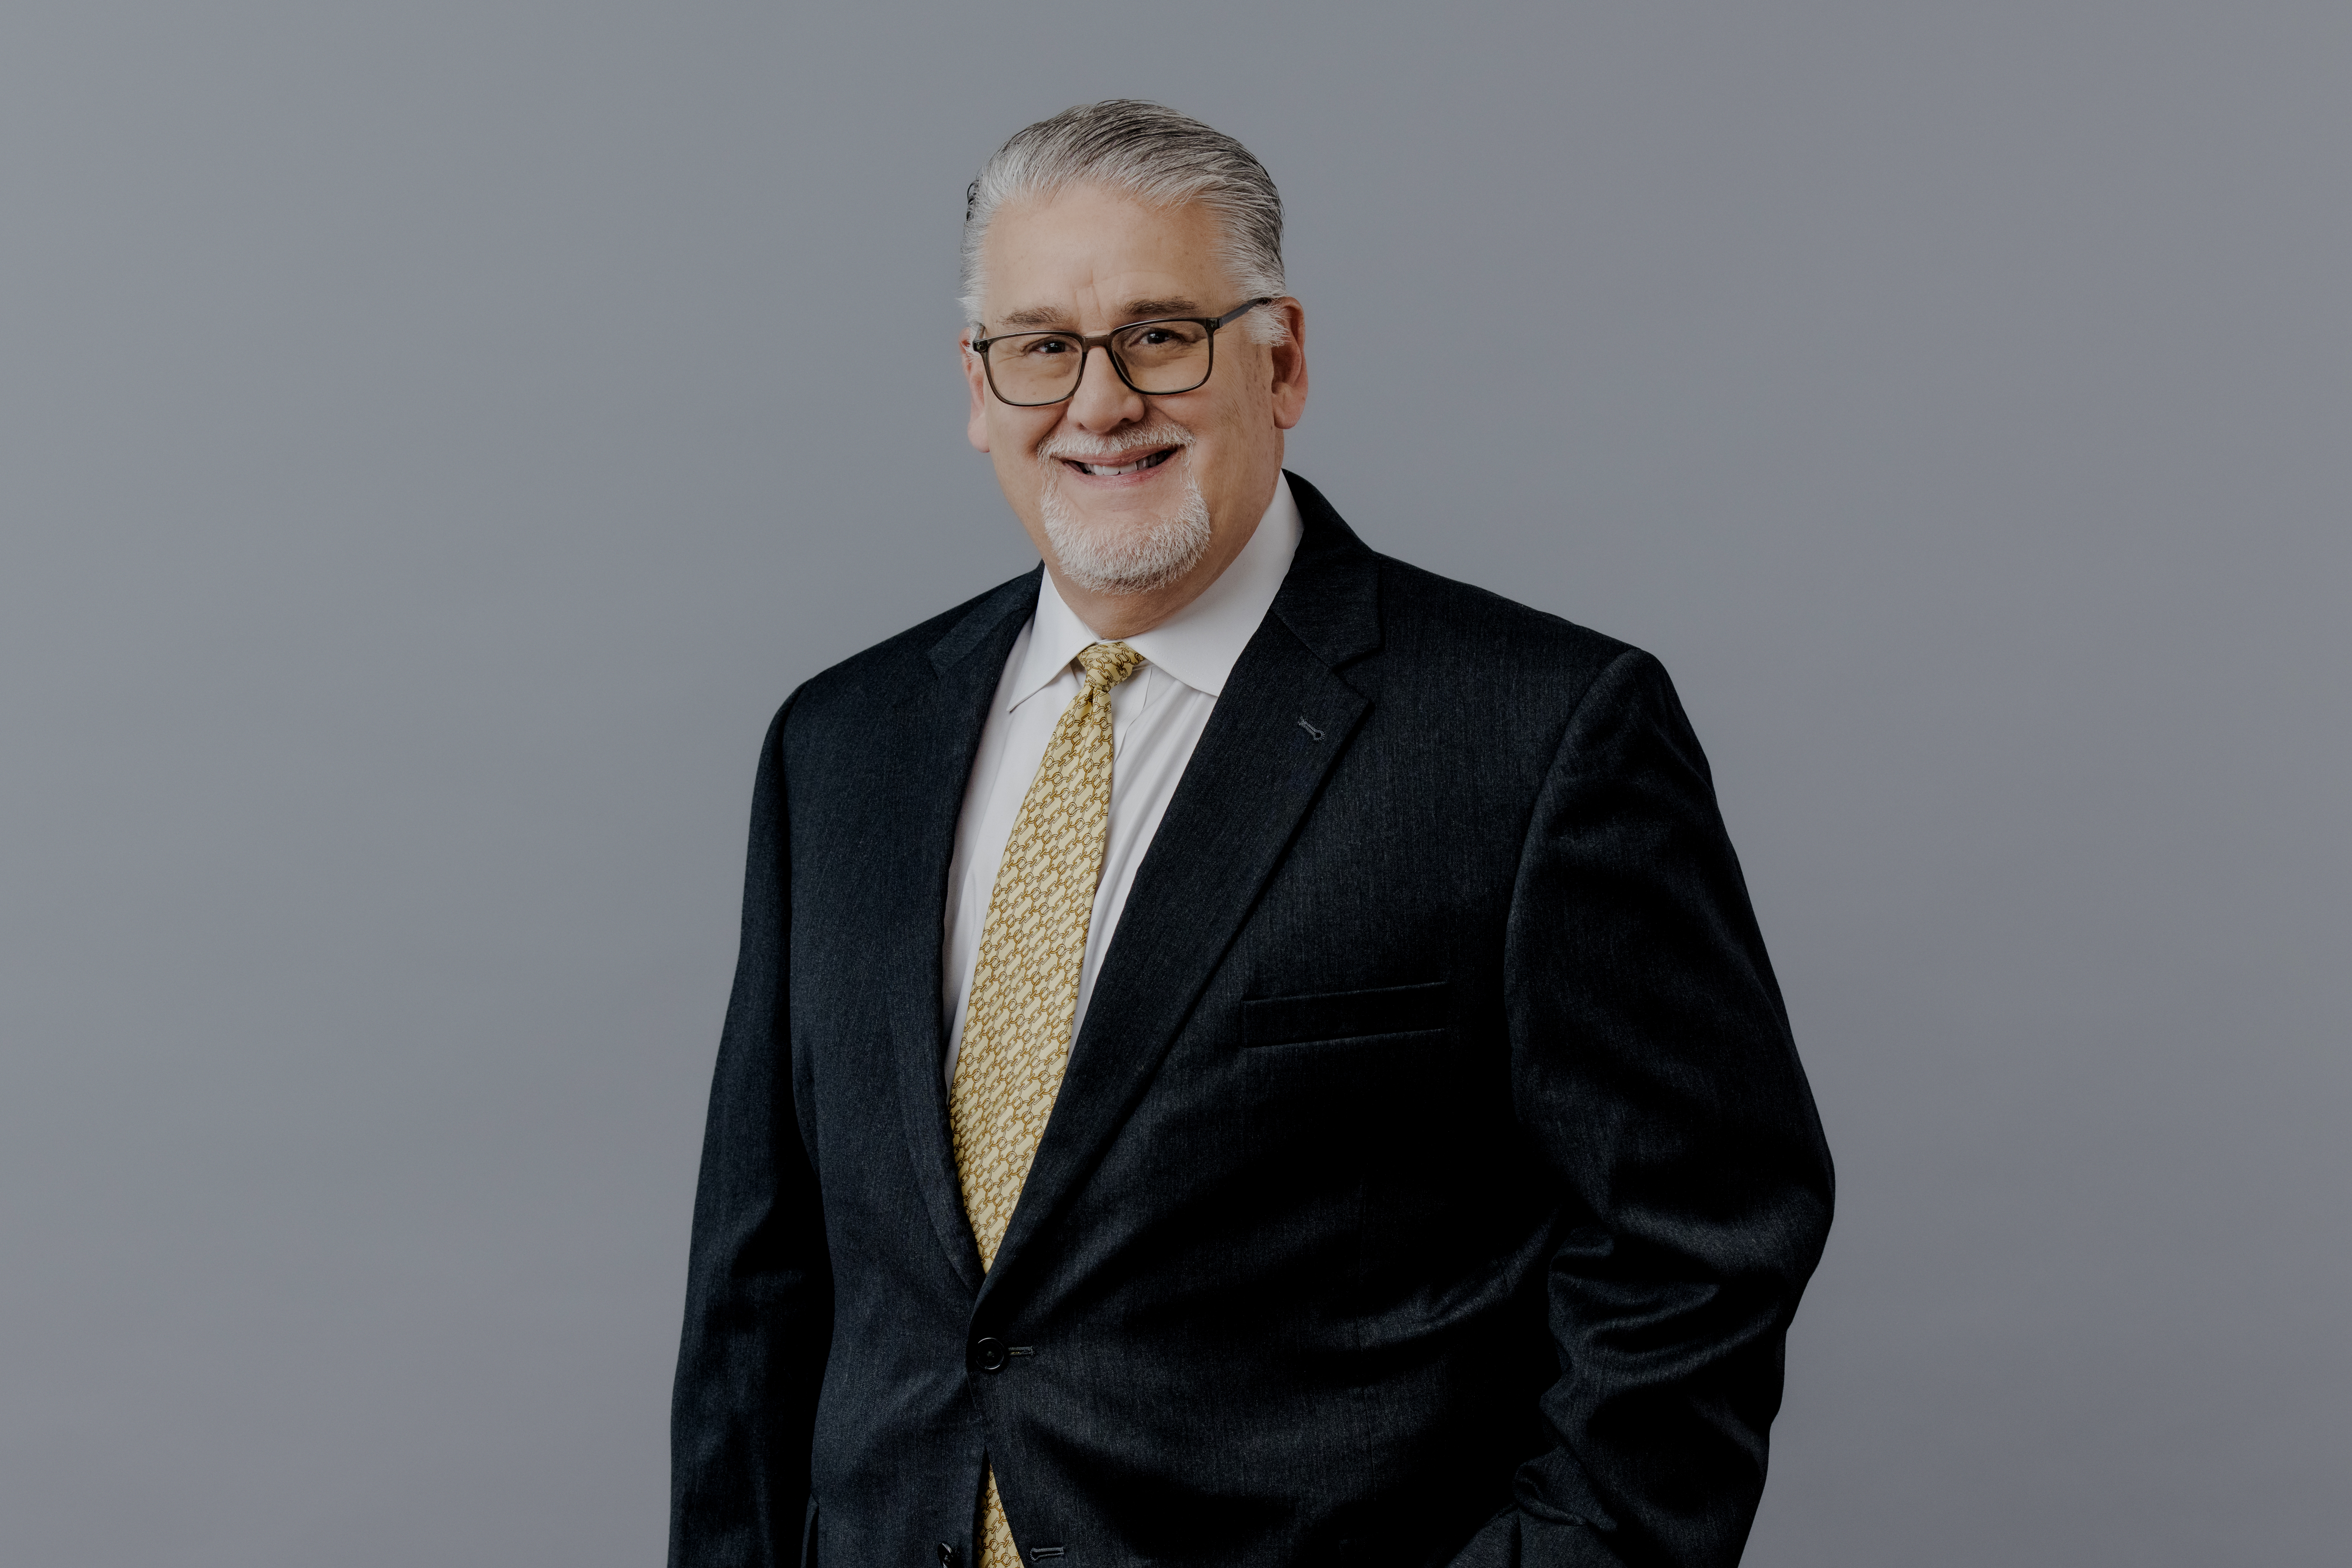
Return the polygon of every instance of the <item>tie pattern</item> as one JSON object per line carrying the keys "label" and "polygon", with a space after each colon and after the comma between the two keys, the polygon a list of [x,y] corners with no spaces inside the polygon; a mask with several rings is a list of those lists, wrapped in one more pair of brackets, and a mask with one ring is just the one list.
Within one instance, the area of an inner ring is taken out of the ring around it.
{"label": "tie pattern", "polygon": [[[950,1133],[962,1195],[984,1268],[993,1263],[1056,1099],[1069,1051],[1089,923],[1101,872],[1109,813],[1113,760],[1112,689],[1140,668],[1144,658],[1123,643],[1096,643],[1076,656],[1086,681],[1059,720],[1006,842],[984,923],[950,1100]],[[1019,1558],[990,1468],[986,1474],[981,1520],[981,1568],[1017,1568]]]}

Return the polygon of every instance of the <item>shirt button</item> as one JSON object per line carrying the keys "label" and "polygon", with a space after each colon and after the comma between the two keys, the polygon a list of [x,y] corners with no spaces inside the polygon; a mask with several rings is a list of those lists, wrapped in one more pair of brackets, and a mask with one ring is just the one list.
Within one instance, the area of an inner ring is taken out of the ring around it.
{"label": "shirt button", "polygon": [[1001,1371],[1007,1363],[1007,1347],[1003,1340],[992,1337],[983,1337],[974,1342],[972,1348],[973,1363],[981,1371],[992,1373]]}

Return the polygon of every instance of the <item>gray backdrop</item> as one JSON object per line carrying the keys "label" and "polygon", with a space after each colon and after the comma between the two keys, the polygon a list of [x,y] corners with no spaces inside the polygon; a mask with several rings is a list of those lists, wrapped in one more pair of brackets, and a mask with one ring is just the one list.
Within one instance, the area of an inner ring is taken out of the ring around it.
{"label": "gray backdrop", "polygon": [[2285,4],[923,6],[452,0],[257,4],[12,0],[0,44],[0,1556],[25,1565],[647,1564],[661,1552],[667,1397],[704,1091],[730,966],[742,825],[759,734],[794,682],[1032,560],[961,425],[950,298],[962,185],[996,140],[1076,100],[1158,96],[1239,134],[1283,184],[1315,383],[1293,458],[1377,547],[1637,640],[1665,658],[1707,743],[1841,1166],[1839,1226],[1801,1320],[1753,1564],[2338,1563],[2348,1461],[2347,830],[2352,7]]}

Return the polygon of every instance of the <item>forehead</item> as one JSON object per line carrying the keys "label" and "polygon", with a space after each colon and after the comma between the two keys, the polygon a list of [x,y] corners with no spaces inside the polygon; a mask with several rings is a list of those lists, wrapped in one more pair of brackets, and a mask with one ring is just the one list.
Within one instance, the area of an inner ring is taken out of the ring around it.
{"label": "forehead", "polygon": [[1099,186],[1079,185],[999,209],[991,221],[982,247],[985,312],[992,323],[1011,315],[1034,317],[1040,312],[1065,312],[1087,326],[1121,313],[1127,302],[1186,300],[1203,312],[1229,308],[1218,244],[1223,235],[1215,214],[1197,204],[1156,207]]}

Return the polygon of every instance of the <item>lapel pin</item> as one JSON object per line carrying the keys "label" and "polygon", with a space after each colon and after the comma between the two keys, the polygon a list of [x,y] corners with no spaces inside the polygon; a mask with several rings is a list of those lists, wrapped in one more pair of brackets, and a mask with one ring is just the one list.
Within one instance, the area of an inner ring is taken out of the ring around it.
{"label": "lapel pin", "polygon": [[1309,722],[1303,715],[1297,720],[1298,726],[1306,731],[1311,739],[1318,742],[1324,738],[1324,731]]}

